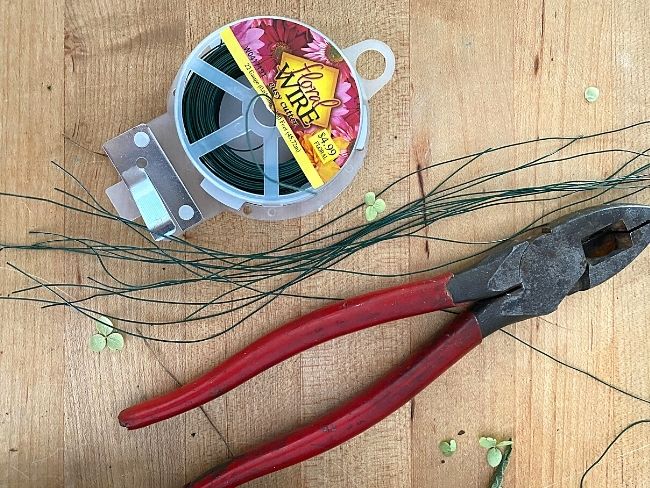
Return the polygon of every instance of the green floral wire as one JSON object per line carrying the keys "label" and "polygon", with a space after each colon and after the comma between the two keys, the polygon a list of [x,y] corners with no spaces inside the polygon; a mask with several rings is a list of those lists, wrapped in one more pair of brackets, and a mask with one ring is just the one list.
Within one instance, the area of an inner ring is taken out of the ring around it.
{"label": "green floral wire", "polygon": [[633,428],[639,425],[644,424],[650,424],[650,419],[642,419],[634,422],[628,425],[620,432],[610,442],[602,453],[586,470],[582,475],[579,482],[579,487],[583,488],[585,480],[587,476],[603,459],[609,451],[622,436],[627,432]]}
{"label": "green floral wire", "polygon": [[[116,317],[109,316],[109,318],[123,321],[129,323],[142,323],[139,321],[135,321],[128,319]],[[279,288],[275,291],[284,291],[292,283],[288,283]],[[195,340],[190,341],[192,342],[196,342],[221,335],[221,333],[217,333],[219,334],[212,335],[207,338]],[[168,321],[170,322],[159,323],[156,325],[166,325],[174,323],[177,323],[177,321]],[[79,310],[96,313],[96,312],[90,309],[84,309],[79,307]],[[199,317],[191,319],[192,321],[205,319],[207,317]],[[313,274],[315,270],[307,275],[302,277],[301,280],[306,278]],[[253,304],[265,297],[264,296],[257,299],[253,300]],[[211,314],[209,317],[221,315],[222,314]],[[243,318],[242,320],[233,325],[233,327],[237,325],[243,321]],[[173,342],[191,342],[189,341],[178,341],[174,340]],[[160,340],[157,338],[151,338],[154,340]],[[272,299],[278,298],[275,295]],[[232,327],[230,327],[226,330],[230,330]],[[270,300],[264,303],[272,301]],[[49,289],[46,285],[45,287]],[[66,303],[68,302],[66,299]],[[247,317],[251,315],[249,314]]]}
{"label": "green floral wire", "polygon": [[[395,185],[412,176],[427,170],[443,166],[448,164],[466,159],[475,159],[485,154],[499,150],[535,142],[554,140],[569,140],[569,144],[581,139],[585,139],[603,134],[612,133],[610,131],[591,136],[572,138],[559,137],[553,138],[543,138],[500,146],[497,148],[489,148],[483,151],[466,156],[452,159],[438,163],[433,164],[409,173],[401,177],[394,181],[376,195],[380,196]],[[307,235],[328,225],[359,209],[363,205],[360,204],[330,221],[305,234],[289,242],[292,243],[302,239]],[[620,129],[624,130],[648,123],[649,122],[643,122]],[[507,173],[505,172],[500,175]]]}
{"label": "green floral wire", "polygon": [[[649,123],[649,120],[618,129],[599,133],[588,136],[582,136],[578,138],[558,137],[539,138],[529,141],[508,144],[463,157],[453,159],[439,163],[435,163],[426,167],[403,176],[386,187],[380,194],[401,181],[424,170],[434,168],[457,161],[469,158],[476,155],[485,154],[507,148],[544,141],[563,141],[567,140],[572,141],[592,138],[602,135],[626,130]],[[361,204],[342,214],[326,223],[321,225],[284,245],[277,248],[266,253],[267,255],[287,247],[287,245],[302,239],[306,236],[348,215],[359,208]],[[246,255],[219,252],[220,256],[227,255],[231,257],[243,257],[248,258],[253,257],[265,257],[263,255],[250,254]],[[198,246],[194,246],[199,250],[196,252],[205,252],[211,255],[215,255],[212,250]],[[172,238],[175,242],[179,242],[187,246],[187,241],[180,240],[176,238]],[[115,216],[111,215],[107,218],[114,218]]]}
{"label": "green floral wire", "polygon": [[[345,251],[345,246],[338,245],[333,247],[328,254],[322,254],[325,262],[327,262],[327,260],[337,256],[342,256],[337,259],[337,262],[346,257],[350,253],[356,252],[357,249],[360,249],[367,245],[371,245],[374,243],[379,242],[383,239],[385,240],[393,238],[398,238],[402,236],[396,231],[391,232],[394,235],[386,234],[383,235],[378,238],[370,239],[363,243],[354,243],[354,239],[348,239],[348,242],[344,242],[348,247],[347,252],[342,254],[338,251],[342,250],[336,248],[343,248]],[[291,273],[302,272],[304,275],[304,267],[299,267],[294,266],[286,268],[283,272],[286,273]],[[265,291],[264,293],[273,293],[279,291],[277,290],[285,289],[289,286],[291,286],[298,281],[294,279],[290,281],[285,285],[281,288],[277,288],[274,290]],[[262,277],[257,279],[259,280],[267,278],[272,278],[282,274],[277,272],[267,276],[262,275]],[[261,257],[267,257],[263,254],[259,255],[249,256],[245,258],[249,260],[254,259],[258,259]],[[183,284],[186,280],[174,280],[169,282],[170,285],[179,284]],[[329,266],[314,266],[314,271],[318,270],[329,269]],[[236,263],[231,263],[227,266],[223,266],[220,268],[227,269],[236,267]],[[458,212],[449,212],[449,211],[442,215],[446,217],[453,215],[458,214]],[[209,251],[208,254],[212,255],[223,256],[225,253],[221,253]],[[577,138],[559,138],[560,140],[564,140],[571,141]],[[289,259],[287,262],[291,264],[299,261]],[[250,303],[254,303],[259,301],[252,297]],[[479,206],[476,208],[480,208],[481,205],[485,206],[484,203],[479,202]],[[213,280],[216,278],[213,276],[209,276],[208,279]],[[611,186],[615,186],[619,182],[614,182]],[[409,212],[404,212],[403,215],[409,215]],[[413,235],[413,232],[402,235]],[[314,254],[311,250],[306,254]],[[499,174],[506,174],[509,172],[503,172]],[[469,207],[465,207],[466,212]],[[430,222],[425,222],[426,226]],[[195,251],[200,254],[201,251]],[[265,297],[262,294],[260,298]],[[348,243],[352,242],[352,246]],[[217,280],[221,280],[220,276]],[[528,166],[532,163],[527,163]],[[223,295],[228,295],[228,292],[225,294]],[[481,153],[484,154],[485,150]],[[336,250],[338,252],[332,252]],[[525,164],[521,166],[526,166]],[[404,275],[403,273],[399,275]],[[535,163],[535,161],[532,162]],[[259,268],[259,266],[256,267]]]}
{"label": "green floral wire", "polygon": [[[74,197],[78,201],[83,203],[96,210],[99,210],[105,214],[109,216],[114,217],[114,215],[109,213],[105,208],[100,205],[96,199],[92,196],[88,190],[74,175],[70,175],[67,171],[58,164],[54,163],[57,167],[61,169],[67,174],[72,177],[75,182],[83,189],[86,194],[88,194],[92,201],[96,206],[94,206],[82,199],[66,192],[59,190],[63,193]],[[136,228],[136,231],[138,235],[154,245],[160,252],[165,253],[165,251],[160,248],[156,242],[148,238],[143,232]],[[125,223],[130,227],[133,227],[133,225],[130,221]],[[175,284],[178,282],[175,281],[171,284]],[[229,281],[228,279],[223,281]],[[103,263],[101,263],[104,268]],[[177,262],[180,260],[176,260]],[[222,281],[221,279],[218,281]]]}
{"label": "green floral wire", "polygon": [[[64,175],[72,179],[84,192],[91,200],[92,204],[77,196],[66,191],[55,188],[56,191],[77,201],[100,213],[100,215],[107,215],[114,220],[118,219],[142,238],[148,241],[159,250],[162,254],[166,254],[166,251],[161,248],[156,242],[148,238],[146,232],[146,227],[134,223],[113,214],[100,204],[100,203],[81,181],[78,178],[56,162],[52,161],[53,165],[64,173]],[[184,269],[188,270],[181,261],[176,262]]]}
{"label": "green floral wire", "polygon": [[[213,339],[229,332],[247,320],[272,302],[281,295],[290,286],[290,282],[277,289],[278,293],[268,298],[268,295],[255,299],[252,304],[264,299],[261,305],[259,305],[242,318],[231,325],[215,333],[200,338],[192,339],[173,339],[147,336],[115,327],[121,332],[138,337],[149,339],[155,341],[169,343],[195,343],[202,342]],[[63,295],[59,293],[49,285],[8,263],[12,267],[26,276],[35,281],[42,284],[47,290],[59,297],[62,301],[81,313],[81,314],[94,319],[100,313],[95,310],[71,304]],[[102,314],[108,318],[130,324],[142,324],[142,322],[126,318],[117,317],[107,314]],[[218,313],[202,317],[193,317],[183,322],[191,322],[214,317],[221,315],[223,313]],[[149,325],[167,325],[178,323],[178,321],[170,321],[168,322],[153,324],[149,323]],[[299,282],[311,276],[315,271],[300,278]],[[471,258],[466,257],[455,260],[455,262],[460,262]],[[244,307],[236,307],[239,309]]]}
{"label": "green floral wire", "polygon": [[[369,226],[360,226],[357,228],[362,229],[366,229],[366,233],[368,229],[372,230],[373,229],[373,225],[376,227],[381,225],[381,223],[390,221],[391,217],[398,215],[400,209],[397,210],[390,215],[382,218],[381,222],[374,222]],[[417,213],[417,209],[412,209],[411,212],[413,213]],[[419,211],[421,212],[422,210],[420,207]]]}
{"label": "green floral wire", "polygon": [[[547,140],[576,140],[579,138],[544,138],[542,139],[538,139],[531,141],[527,141],[522,143],[518,143],[510,144],[505,146],[501,146],[501,148],[506,147],[511,147],[523,144],[540,141]],[[355,207],[355,209],[351,209],[350,211],[346,212],[328,223],[324,224],[296,239],[289,242],[294,242],[299,239],[301,239],[306,235],[325,226],[334,221],[339,219],[359,207]],[[460,160],[468,158],[469,157],[457,158],[441,163],[431,165],[426,168],[431,168],[448,163],[448,162]],[[252,257],[259,258],[263,258],[265,255],[256,254],[248,255],[244,256],[249,259]],[[647,123],[643,122],[641,123],[632,125],[624,128],[618,130],[623,130],[640,125]],[[199,252],[205,252],[209,254],[212,254],[209,249],[203,248],[199,248]],[[488,152],[493,151],[493,149],[490,149],[476,154],[484,154]],[[242,256],[230,253],[228,255],[233,257]],[[586,139],[593,136],[586,136],[579,139]],[[605,134],[610,133],[615,131],[608,131],[600,134]],[[418,173],[417,172],[413,172],[406,176],[408,176]],[[386,188],[393,186],[396,182],[394,182]],[[186,245],[189,244],[185,241],[180,241]],[[277,250],[283,249],[281,248],[286,246],[280,246]],[[109,218],[115,218],[112,214]],[[271,251],[266,253],[269,254],[276,250]],[[404,178],[403,176],[400,180]]]}

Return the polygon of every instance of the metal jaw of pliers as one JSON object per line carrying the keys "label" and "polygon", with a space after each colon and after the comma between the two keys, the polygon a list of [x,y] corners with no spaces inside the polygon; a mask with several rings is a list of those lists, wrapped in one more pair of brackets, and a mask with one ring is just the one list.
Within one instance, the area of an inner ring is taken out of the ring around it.
{"label": "metal jaw of pliers", "polygon": [[512,323],[554,312],[567,295],[594,287],[615,275],[635,259],[650,244],[650,206],[618,204],[590,208],[531,231],[494,249],[477,265],[455,275],[448,273],[421,281],[398,286],[338,302],[292,321],[257,341],[194,381],[176,390],[127,409],[119,414],[120,424],[132,430],[172,417],[220,396],[274,365],[309,348],[340,336],[383,323],[465,304],[467,309],[441,331],[433,340],[362,393],[323,417],[289,434],[218,466],[188,486],[220,488],[233,487],[322,453],[359,434],[401,407],[494,331]]}
{"label": "metal jaw of pliers", "polygon": [[593,288],[617,274],[635,259],[650,244],[650,206],[618,204],[594,207],[569,215],[550,224],[533,230],[522,238],[507,243],[496,249],[476,266],[455,275],[447,287],[455,303],[481,301],[472,308],[481,328],[483,337],[507,325],[530,318],[547,315],[555,311],[566,296]]}

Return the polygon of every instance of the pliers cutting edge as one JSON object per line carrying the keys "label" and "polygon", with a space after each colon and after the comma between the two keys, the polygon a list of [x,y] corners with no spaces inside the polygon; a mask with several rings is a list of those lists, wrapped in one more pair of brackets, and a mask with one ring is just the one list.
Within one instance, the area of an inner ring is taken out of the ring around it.
{"label": "pliers cutting edge", "polygon": [[491,333],[509,324],[554,312],[566,296],[592,288],[612,277],[634,260],[650,242],[650,205],[615,204],[589,208],[534,230],[525,238],[508,242],[496,248],[477,265],[457,274],[448,273],[429,279],[374,292],[333,304],[294,320],[255,342],[196,380],[169,393],[126,409],[119,414],[120,425],[135,429],[172,417],[220,396],[265,370],[300,352],[334,338],[379,324],[474,302],[471,306],[446,327],[435,339],[358,396],[312,423],[218,466],[187,487],[233,487],[322,453],[361,433],[404,405]]}

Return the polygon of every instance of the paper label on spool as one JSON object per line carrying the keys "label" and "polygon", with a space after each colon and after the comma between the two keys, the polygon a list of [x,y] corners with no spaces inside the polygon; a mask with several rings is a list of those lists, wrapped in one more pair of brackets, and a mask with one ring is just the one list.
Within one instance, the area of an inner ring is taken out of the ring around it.
{"label": "paper label on spool", "polygon": [[359,133],[360,117],[360,99],[356,81],[351,68],[334,45],[316,30],[286,19],[260,17],[235,23],[221,32],[222,39],[240,68],[257,93],[272,98],[277,117],[277,128],[314,189],[321,186],[335,176],[345,164],[354,146]]}

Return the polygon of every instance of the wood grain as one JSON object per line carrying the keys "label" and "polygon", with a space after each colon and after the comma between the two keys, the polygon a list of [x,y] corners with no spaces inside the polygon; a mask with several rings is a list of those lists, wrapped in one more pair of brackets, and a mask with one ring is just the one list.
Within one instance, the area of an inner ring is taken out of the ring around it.
{"label": "wood grain", "polygon": [[[62,36],[63,22],[62,1],[44,2],[36,1],[14,2],[3,1],[0,6],[3,13],[0,25],[0,154],[3,176],[0,186],[2,192],[34,193],[54,197],[53,186],[62,184],[62,175],[49,160],[63,161],[63,91],[64,85]],[[0,306],[0,467],[0,486],[59,486],[63,484],[64,432],[64,313],[57,311],[49,315],[34,313],[34,308],[24,303],[3,302]],[[44,230],[53,220],[63,226],[65,218],[61,210],[26,201],[16,201],[0,198],[2,236],[14,240],[30,240],[27,230]],[[62,264],[43,255],[26,258],[12,252],[3,253],[0,269],[0,279],[5,291],[23,287],[28,281],[8,266],[9,262],[21,267],[32,267],[45,274],[61,272]]]}
{"label": "wood grain", "polygon": [[[48,161],[62,162],[98,195],[117,178],[107,159],[98,153],[104,140],[165,111],[166,92],[181,62],[195,44],[220,25],[245,16],[271,13],[300,19],[321,29],[343,47],[370,37],[385,40],[397,54],[397,70],[393,81],[373,98],[371,142],[366,162],[351,187],[319,214],[284,223],[256,223],[225,214],[189,233],[189,240],[226,248],[234,236],[245,236],[233,250],[246,252],[272,247],[297,236],[358,203],[365,191],[376,190],[417,167],[509,142],[543,136],[593,133],[649,118],[650,3],[642,0],[612,2],[580,0],[520,2],[428,0],[370,2],[161,0],[1,0],[0,9],[0,159],[3,171],[1,190],[55,196],[54,186],[72,188]],[[316,417],[354,395],[429,338],[448,317],[435,315],[406,320],[335,340],[300,355],[201,409],[141,431],[128,432],[116,423],[118,410],[194,377],[282,323],[314,308],[314,303],[284,297],[227,336],[198,346],[163,345],[131,339],[122,354],[92,354],[86,345],[93,325],[80,315],[58,309],[42,311],[32,304],[1,301],[0,311],[0,486],[141,487],[179,487],[215,464]],[[507,478],[510,487],[576,487],[583,471],[627,423],[650,415],[649,407],[614,392],[543,357],[498,333],[400,410],[364,434],[325,454],[246,485],[260,488],[357,487],[379,488],[486,487],[490,473],[476,439],[483,434],[515,438],[515,447]],[[596,290],[570,298],[556,314],[510,327],[509,331],[558,357],[641,396],[650,398],[650,319],[647,302],[650,255],[646,252],[631,268]],[[25,242],[29,230],[64,231],[68,234],[130,239],[123,228],[91,219],[79,219],[59,209],[0,197],[2,242]],[[649,427],[641,426],[627,434],[590,475],[585,486],[650,487]],[[387,273],[404,272],[442,263],[466,249],[414,238],[407,245],[392,242],[358,254],[346,261],[347,268]],[[542,202],[455,219],[429,228],[429,235],[481,239],[500,238],[556,204]],[[2,258],[36,274],[78,282],[98,271],[92,260],[4,251]],[[298,286],[297,293],[350,296],[394,283],[392,279],[336,278],[323,274]],[[614,158],[600,157],[583,166],[543,167],[507,182],[517,186],[587,174],[603,176],[614,168]],[[387,203],[393,208],[417,197],[444,175],[430,171],[420,184],[415,180]],[[2,264],[0,274],[3,294],[25,285],[29,280]],[[127,264],[120,273],[135,281],[163,276],[164,272]],[[237,312],[225,320],[193,326],[192,334],[215,331],[244,317]],[[459,453],[443,462],[436,444],[453,436],[459,444]],[[506,154],[513,164],[533,158],[536,148],[521,148]],[[602,97],[592,105],[584,101],[583,92],[588,85],[599,86]],[[647,132],[623,138],[637,147],[647,143]],[[211,293],[205,286],[187,291],[194,299]],[[364,60],[362,71],[377,74],[374,61]],[[140,312],[135,302],[119,305],[132,315]],[[184,337],[188,330],[169,327],[166,331]]]}

